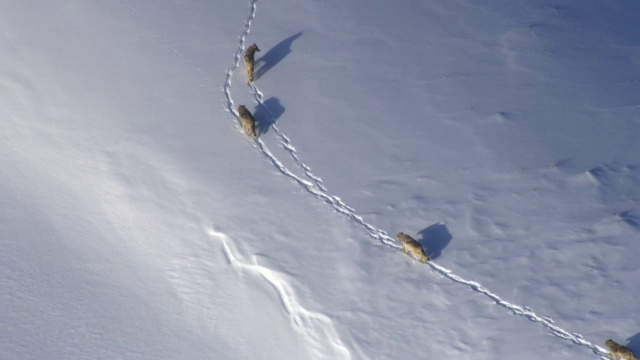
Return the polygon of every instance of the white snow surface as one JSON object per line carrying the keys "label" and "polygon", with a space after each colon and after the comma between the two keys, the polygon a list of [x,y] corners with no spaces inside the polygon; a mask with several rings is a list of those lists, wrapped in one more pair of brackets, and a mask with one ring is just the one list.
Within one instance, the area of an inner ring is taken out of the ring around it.
{"label": "white snow surface", "polygon": [[[440,359],[475,360],[606,359],[604,341],[610,337],[640,354],[640,25],[640,1],[552,0],[463,0],[183,1],[1,0],[0,23],[0,359]],[[402,230],[421,242],[434,262],[425,265],[404,254],[394,237]],[[255,142],[241,131],[235,108],[243,103],[256,115],[261,135]],[[248,86],[242,56],[246,46],[258,44],[256,82]]]}

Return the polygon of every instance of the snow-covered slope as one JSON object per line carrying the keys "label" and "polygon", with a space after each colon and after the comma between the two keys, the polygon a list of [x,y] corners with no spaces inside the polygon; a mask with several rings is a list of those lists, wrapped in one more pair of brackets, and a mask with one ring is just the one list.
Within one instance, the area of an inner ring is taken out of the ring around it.
{"label": "snow-covered slope", "polygon": [[[548,359],[602,358],[604,341],[610,337],[640,353],[640,261],[640,161],[640,105],[639,5],[630,0],[607,4],[596,1],[410,1],[234,2],[161,0],[105,3],[81,1],[6,3],[0,15],[0,168],[0,359],[19,359]],[[424,266],[403,254],[393,237],[402,230],[418,238],[435,262]],[[246,104],[260,123],[261,137],[256,143],[241,132],[234,110]],[[256,84],[248,87],[241,58],[245,46],[258,43]]]}

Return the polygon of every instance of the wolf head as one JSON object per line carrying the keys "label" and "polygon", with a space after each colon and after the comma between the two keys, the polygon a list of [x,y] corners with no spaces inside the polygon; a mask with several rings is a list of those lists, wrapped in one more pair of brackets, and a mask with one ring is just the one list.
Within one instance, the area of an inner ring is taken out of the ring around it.
{"label": "wolf head", "polygon": [[259,52],[261,51],[255,43],[253,44],[249,47],[249,49],[253,49],[255,51]]}

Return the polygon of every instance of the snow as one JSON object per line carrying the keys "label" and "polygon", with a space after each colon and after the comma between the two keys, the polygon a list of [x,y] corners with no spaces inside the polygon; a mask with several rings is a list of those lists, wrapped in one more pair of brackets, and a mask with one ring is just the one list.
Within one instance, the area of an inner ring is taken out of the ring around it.
{"label": "snow", "polygon": [[[124,1],[4,2],[0,16],[0,169],[0,359],[513,359],[605,359],[604,341],[610,337],[640,353],[640,242],[640,142],[640,47],[637,2],[561,1],[348,1]],[[434,262],[425,266],[404,254],[394,236],[402,230],[421,242]],[[242,132],[235,109],[246,104],[260,123],[261,137],[256,143]],[[242,61],[243,48],[256,42],[257,80],[248,87]]]}

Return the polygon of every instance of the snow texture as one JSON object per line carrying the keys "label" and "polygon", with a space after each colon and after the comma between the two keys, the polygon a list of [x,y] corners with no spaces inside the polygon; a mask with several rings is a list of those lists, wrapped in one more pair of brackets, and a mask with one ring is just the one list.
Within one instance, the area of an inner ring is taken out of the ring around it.
{"label": "snow texture", "polygon": [[[640,4],[634,1],[444,1],[270,1],[39,1],[3,3],[0,15],[0,168],[0,359],[391,359],[609,359],[603,342],[610,337],[640,354],[640,161],[640,39]],[[418,239],[433,261],[425,265],[404,254],[394,234],[403,231]],[[243,133],[236,110],[245,104],[257,119],[260,137],[255,141]],[[263,50],[256,54],[256,80],[248,85],[242,60],[245,48],[255,42]]]}

